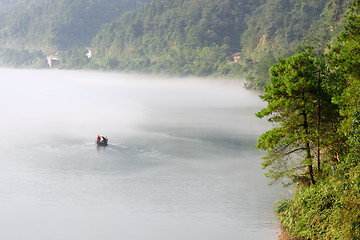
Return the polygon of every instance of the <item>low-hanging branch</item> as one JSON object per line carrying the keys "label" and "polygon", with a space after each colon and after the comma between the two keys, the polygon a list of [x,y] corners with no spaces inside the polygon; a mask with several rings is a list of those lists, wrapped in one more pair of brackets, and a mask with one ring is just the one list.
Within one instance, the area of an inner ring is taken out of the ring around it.
{"label": "low-hanging branch", "polygon": [[306,150],[306,148],[302,147],[300,148],[298,148],[284,154],[285,156],[288,155],[289,155],[295,152],[302,150]]}

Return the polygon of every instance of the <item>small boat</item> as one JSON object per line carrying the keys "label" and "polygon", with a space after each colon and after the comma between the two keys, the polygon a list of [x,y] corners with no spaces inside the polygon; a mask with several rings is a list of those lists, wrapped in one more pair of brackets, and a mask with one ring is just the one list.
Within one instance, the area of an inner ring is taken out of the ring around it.
{"label": "small boat", "polygon": [[108,144],[107,141],[96,141],[97,146],[105,147],[109,145]]}
{"label": "small boat", "polygon": [[106,137],[102,136],[100,138],[99,134],[98,137],[96,141],[97,146],[105,147],[108,146],[108,138],[105,136]]}

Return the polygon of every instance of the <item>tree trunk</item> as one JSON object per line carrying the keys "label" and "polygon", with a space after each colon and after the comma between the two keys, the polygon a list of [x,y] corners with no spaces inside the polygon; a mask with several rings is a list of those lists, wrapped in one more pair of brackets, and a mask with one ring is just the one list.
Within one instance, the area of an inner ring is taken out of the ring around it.
{"label": "tree trunk", "polygon": [[306,157],[305,162],[308,168],[308,172],[310,179],[311,184],[315,184],[314,176],[313,171],[312,161],[311,156],[311,152],[309,138],[309,131],[308,127],[307,114],[305,110],[306,109],[303,109],[304,125],[305,132],[306,136],[306,143],[305,141],[306,149]]}
{"label": "tree trunk", "polygon": [[311,158],[310,145],[309,141],[307,141],[306,146],[306,162],[308,169],[308,171],[310,179],[311,184],[315,184],[314,176],[313,171],[312,161]]}
{"label": "tree trunk", "polygon": [[317,168],[318,173],[321,173],[321,169],[320,146],[320,134],[321,114],[321,101],[319,98],[318,103],[318,108],[317,125],[318,125],[317,128],[318,133],[316,134],[318,135],[317,138]]}

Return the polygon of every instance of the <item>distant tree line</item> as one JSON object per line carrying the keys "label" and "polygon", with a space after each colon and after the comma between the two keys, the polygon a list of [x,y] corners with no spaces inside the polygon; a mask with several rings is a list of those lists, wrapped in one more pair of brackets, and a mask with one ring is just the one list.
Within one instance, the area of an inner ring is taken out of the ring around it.
{"label": "distant tree line", "polygon": [[[62,0],[58,1],[42,0],[11,0],[3,3],[7,9],[0,17],[0,64],[24,67],[39,67],[38,57],[40,52],[45,56],[58,50],[64,54],[64,60],[56,67],[63,68],[82,68],[144,72],[177,75],[215,76],[236,78],[247,77],[247,88],[261,90],[269,81],[269,68],[280,58],[288,57],[308,45],[312,45],[315,52],[322,52],[326,44],[332,42],[340,32],[344,24],[343,16],[351,0],[310,0],[306,1],[296,0],[155,0],[121,0],[82,0],[76,1]],[[84,52],[86,47],[93,48],[93,58],[87,59],[83,56],[76,56],[76,52]],[[28,52],[29,57],[26,62],[22,62],[24,51]],[[7,50],[14,52],[14,58],[9,58]],[[234,62],[232,55],[239,56]],[[46,66],[46,61],[41,62]]]}
{"label": "distant tree line", "polygon": [[[305,46],[312,45],[315,52],[323,52],[326,44],[332,42],[340,32],[344,24],[343,15],[351,1],[324,0],[318,1],[263,0],[251,1],[219,0],[215,1],[205,0],[159,0],[145,5],[137,11],[124,14],[117,20],[104,26],[93,40],[92,45],[96,54],[91,66],[100,69],[116,69],[126,71],[139,71],[181,75],[247,77],[247,87],[259,90],[269,82],[269,69],[279,58],[288,57]],[[230,59],[233,54],[238,54],[240,59],[235,62]]]}

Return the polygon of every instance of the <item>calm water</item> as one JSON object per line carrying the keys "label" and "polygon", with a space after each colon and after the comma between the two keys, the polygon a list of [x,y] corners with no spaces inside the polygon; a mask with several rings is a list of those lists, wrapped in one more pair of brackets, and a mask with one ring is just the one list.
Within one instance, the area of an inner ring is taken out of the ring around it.
{"label": "calm water", "polygon": [[[188,79],[176,80],[133,75],[86,72],[56,71],[12,70],[1,69],[0,74],[1,139],[0,145],[0,239],[69,240],[234,240],[276,240],[280,229],[273,214],[273,201],[281,198],[280,188],[269,187],[261,169],[261,153],[254,148],[259,134],[267,129],[266,123],[255,118],[254,113],[263,107],[261,101],[255,96],[243,90],[240,84]],[[97,148],[94,143],[97,134],[108,135],[110,145],[105,148]]]}

